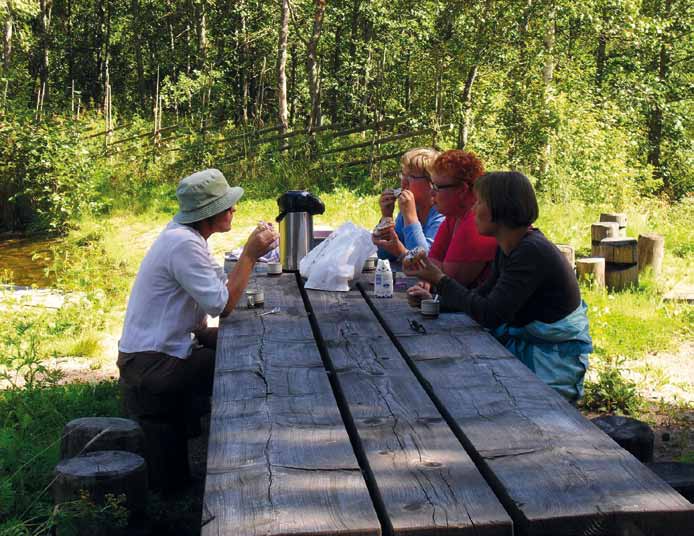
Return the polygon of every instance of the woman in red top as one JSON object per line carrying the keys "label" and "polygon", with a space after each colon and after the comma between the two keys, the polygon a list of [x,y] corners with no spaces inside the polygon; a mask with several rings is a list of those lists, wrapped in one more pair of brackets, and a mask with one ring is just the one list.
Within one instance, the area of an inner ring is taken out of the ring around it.
{"label": "woman in red top", "polygon": [[431,172],[432,188],[436,208],[446,218],[439,228],[429,252],[429,258],[448,276],[469,288],[476,287],[486,279],[496,252],[497,244],[495,238],[480,235],[476,227],[473,213],[471,209],[475,202],[473,184],[484,172],[483,164],[479,158],[472,153],[460,150],[449,150],[441,154],[435,161]]}

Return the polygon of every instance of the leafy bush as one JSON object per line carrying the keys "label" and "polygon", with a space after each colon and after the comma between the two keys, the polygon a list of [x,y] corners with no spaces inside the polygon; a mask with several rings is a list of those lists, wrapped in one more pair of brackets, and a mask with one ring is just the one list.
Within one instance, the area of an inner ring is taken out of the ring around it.
{"label": "leafy bush", "polygon": [[616,413],[628,415],[636,415],[643,406],[644,401],[638,392],[636,383],[624,376],[622,368],[624,359],[608,359],[608,360],[593,366],[597,371],[597,379],[593,381],[586,381],[583,405],[590,410],[605,413]]}
{"label": "leafy bush", "polygon": [[86,143],[79,143],[80,130],[77,124],[58,119],[38,125],[26,117],[16,117],[0,124],[0,175],[0,190],[8,194],[12,218],[8,221],[0,221],[0,227],[23,228],[33,231],[65,232],[71,222],[86,210],[97,211],[102,208],[102,203],[98,198],[92,176],[95,161]]}

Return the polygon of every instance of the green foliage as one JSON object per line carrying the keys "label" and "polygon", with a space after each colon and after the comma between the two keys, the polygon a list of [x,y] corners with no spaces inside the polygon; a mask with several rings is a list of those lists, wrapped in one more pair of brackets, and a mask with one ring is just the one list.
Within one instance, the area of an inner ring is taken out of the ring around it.
{"label": "green foliage", "polygon": [[45,520],[51,517],[52,501],[48,492],[53,469],[59,458],[59,447],[63,426],[71,419],[87,416],[120,416],[117,382],[109,381],[96,384],[78,383],[56,385],[52,380],[34,384],[34,388],[12,388],[0,390],[0,482],[0,523],[4,531],[14,526],[17,534],[33,533],[32,528],[44,526]]}
{"label": "green foliage", "polygon": [[603,413],[613,413],[629,415],[637,415],[643,406],[644,401],[638,391],[636,382],[627,378],[622,368],[624,362],[623,358],[615,358],[596,363],[592,362],[591,367],[597,371],[597,377],[594,381],[588,380],[585,384],[585,394],[582,404],[586,409]]}
{"label": "green foliage", "polygon": [[60,534],[75,535],[84,534],[85,530],[96,527],[103,527],[117,535],[119,529],[126,528],[128,520],[128,511],[125,505],[126,497],[123,493],[117,496],[107,493],[103,504],[97,504],[88,493],[83,491],[78,499],[59,505],[54,512],[50,524],[56,528]]}
{"label": "green foliage", "polygon": [[0,125],[0,188],[9,194],[9,201],[13,217],[11,221],[0,221],[0,226],[25,227],[31,231],[66,232],[71,219],[77,218],[85,211],[98,211],[103,207],[96,195],[95,184],[91,176],[93,156],[82,143],[78,143],[77,136],[79,132],[77,125],[60,121],[37,124],[26,118],[12,118]]}

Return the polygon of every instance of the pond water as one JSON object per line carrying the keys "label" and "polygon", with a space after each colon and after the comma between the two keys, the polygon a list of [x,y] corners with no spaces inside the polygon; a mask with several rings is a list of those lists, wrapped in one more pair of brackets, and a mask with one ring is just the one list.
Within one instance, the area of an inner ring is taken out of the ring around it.
{"label": "pond water", "polygon": [[[13,284],[21,286],[28,286],[35,285],[43,288],[52,286],[52,278],[46,276],[45,270],[52,260],[50,247],[55,244],[56,239],[37,238],[30,238],[14,235],[0,235],[0,282]],[[6,276],[9,271],[9,278]]]}

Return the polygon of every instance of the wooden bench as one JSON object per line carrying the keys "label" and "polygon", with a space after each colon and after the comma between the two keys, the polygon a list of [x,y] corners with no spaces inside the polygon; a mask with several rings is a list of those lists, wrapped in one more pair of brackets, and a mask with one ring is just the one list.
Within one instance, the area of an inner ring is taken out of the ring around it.
{"label": "wooden bench", "polygon": [[[534,375],[466,315],[445,314],[428,321],[407,305],[402,293],[391,299],[371,299],[368,286],[346,293],[304,292],[292,273],[277,278],[260,278],[255,282],[265,290],[265,311],[278,306],[280,313],[261,316],[262,309],[238,309],[220,324],[203,516],[204,535],[392,534],[397,535],[460,534],[491,535],[662,535],[694,533],[694,507],[599,430]],[[424,325],[426,334],[411,330],[410,319]]]}

